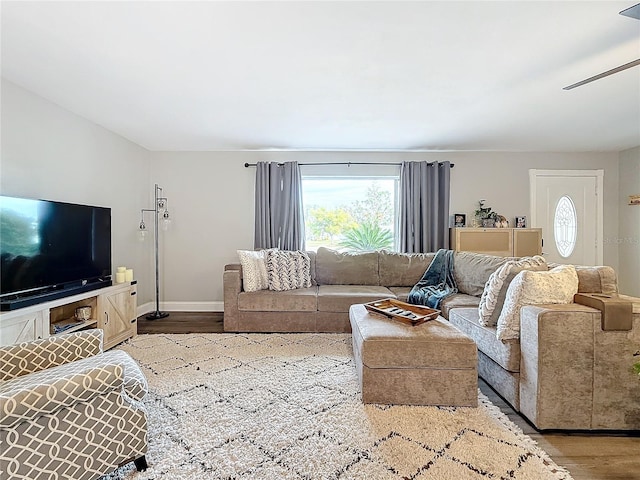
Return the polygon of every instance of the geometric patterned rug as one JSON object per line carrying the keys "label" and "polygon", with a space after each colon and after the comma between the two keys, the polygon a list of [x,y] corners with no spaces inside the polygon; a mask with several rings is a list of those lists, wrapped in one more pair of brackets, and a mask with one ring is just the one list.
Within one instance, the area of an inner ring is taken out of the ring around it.
{"label": "geometric patterned rug", "polygon": [[365,479],[369,480],[404,479],[571,479],[570,474],[559,466],[479,391],[479,407],[447,407],[362,405],[349,334],[157,334],[137,336],[119,347],[138,361],[149,383],[150,391],[145,400],[149,417],[149,470],[138,474],[130,463],[105,478],[138,480],[149,479],[265,479]]}

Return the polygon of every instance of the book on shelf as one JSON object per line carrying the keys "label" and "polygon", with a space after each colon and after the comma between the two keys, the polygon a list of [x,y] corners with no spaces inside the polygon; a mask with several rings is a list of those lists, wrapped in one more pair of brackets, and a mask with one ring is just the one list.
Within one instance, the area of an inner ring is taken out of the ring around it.
{"label": "book on shelf", "polygon": [[62,333],[71,329],[77,326],[82,325],[87,322],[82,320],[72,319],[71,320],[54,323],[52,326],[53,328],[53,334]]}

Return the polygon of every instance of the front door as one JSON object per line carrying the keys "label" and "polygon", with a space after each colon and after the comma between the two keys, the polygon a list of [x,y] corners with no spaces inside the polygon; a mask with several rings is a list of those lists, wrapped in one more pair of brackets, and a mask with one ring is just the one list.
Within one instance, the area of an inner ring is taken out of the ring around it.
{"label": "front door", "polygon": [[531,216],[531,226],[542,228],[543,240],[543,254],[548,262],[583,265],[601,265],[603,260],[603,203],[602,198],[603,170],[530,170]]}

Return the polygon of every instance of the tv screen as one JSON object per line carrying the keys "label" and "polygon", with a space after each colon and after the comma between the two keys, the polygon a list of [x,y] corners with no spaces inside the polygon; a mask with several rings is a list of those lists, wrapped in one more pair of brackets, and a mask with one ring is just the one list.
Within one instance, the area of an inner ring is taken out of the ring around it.
{"label": "tv screen", "polygon": [[111,275],[111,212],[109,208],[50,201],[0,196],[0,233],[1,295],[34,291],[49,287],[59,287],[68,284],[81,284]]}

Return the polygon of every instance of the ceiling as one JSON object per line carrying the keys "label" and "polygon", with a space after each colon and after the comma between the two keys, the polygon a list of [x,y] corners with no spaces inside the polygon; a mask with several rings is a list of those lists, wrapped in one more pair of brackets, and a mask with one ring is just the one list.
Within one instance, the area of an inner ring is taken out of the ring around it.
{"label": "ceiling", "polygon": [[192,151],[274,149],[333,150],[618,151],[640,145],[640,66],[567,92],[561,88],[640,57],[640,21],[617,14],[637,1],[538,1],[288,2],[152,1],[130,2],[1,2],[2,74],[6,79],[151,150]]}

